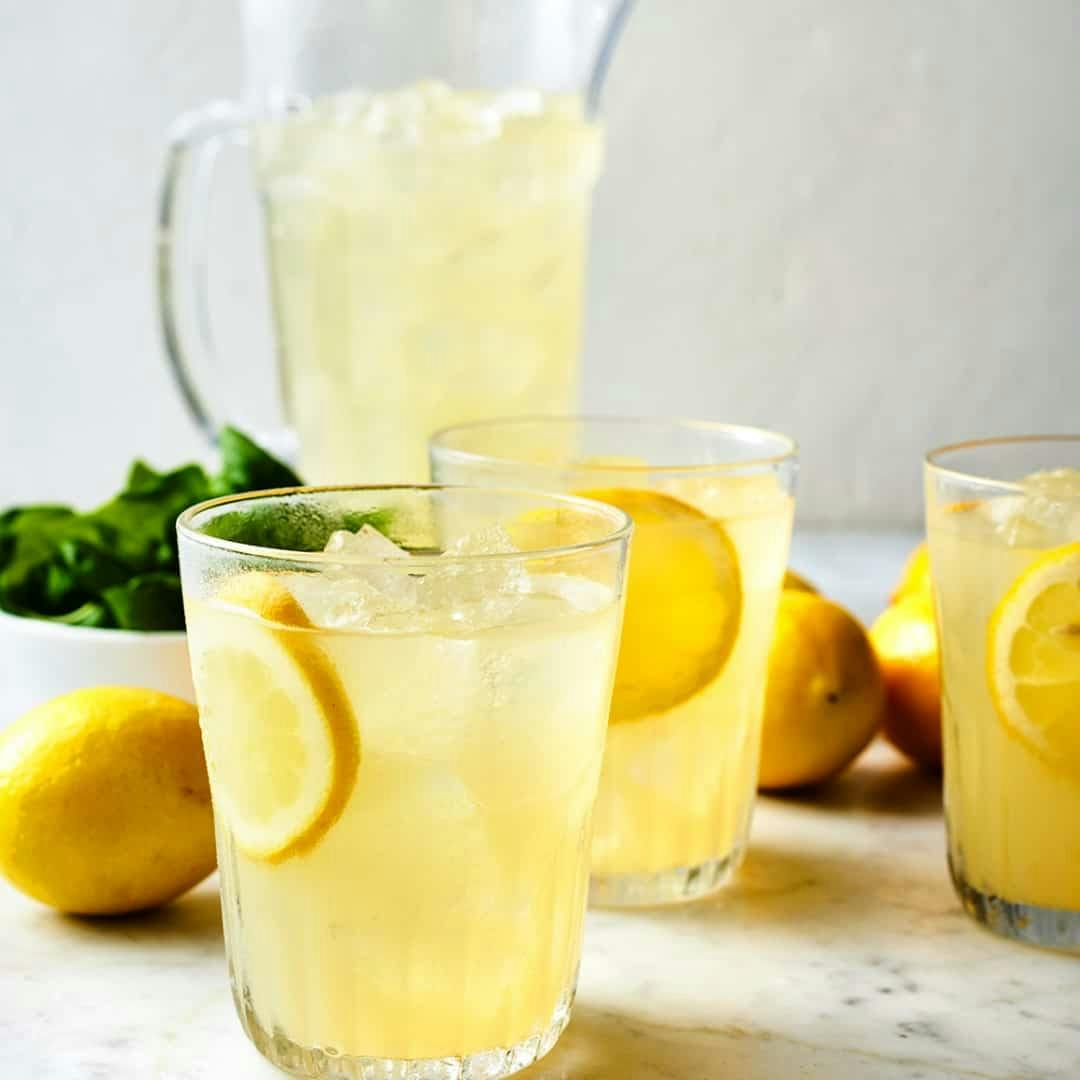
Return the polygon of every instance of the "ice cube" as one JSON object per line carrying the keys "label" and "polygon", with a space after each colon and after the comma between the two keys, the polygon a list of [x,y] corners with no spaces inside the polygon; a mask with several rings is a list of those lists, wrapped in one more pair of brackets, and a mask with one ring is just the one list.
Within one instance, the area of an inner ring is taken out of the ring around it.
{"label": "ice cube", "polygon": [[511,554],[519,551],[506,528],[500,525],[491,525],[479,529],[459,537],[446,548],[444,556],[466,556],[496,554]]}
{"label": "ice cube", "polygon": [[533,574],[530,583],[530,591],[533,596],[542,596],[554,598],[577,611],[584,612],[593,612],[601,610],[613,601],[613,592],[610,586],[590,578],[574,574],[561,573]]}
{"label": "ice cube", "polygon": [[342,562],[328,564],[318,579],[303,590],[310,595],[306,608],[317,623],[325,627],[362,629],[375,627],[381,618],[413,610],[417,603],[417,579],[399,565],[388,565],[410,559],[410,554],[369,524],[364,524],[359,531],[338,530],[331,534],[324,548],[326,554],[342,556]]}
{"label": "ice cube", "polygon": [[324,573],[296,574],[290,585],[291,590],[314,625],[328,629],[365,629],[370,626],[375,615],[386,606],[384,596],[360,575],[344,573],[341,567],[329,567]]}
{"label": "ice cube", "polygon": [[987,500],[979,509],[990,521],[994,531],[1010,545],[1037,547],[1065,543],[1080,537],[1080,469],[1057,469],[1034,473],[1020,481],[1021,494],[1009,495]]}
{"label": "ice cube", "polygon": [[1022,486],[1026,493],[1041,496],[1053,500],[1070,500],[1080,503],[1080,469],[1070,468],[1041,471],[1030,475],[1022,481]]}
{"label": "ice cube", "polygon": [[483,557],[513,555],[519,551],[506,529],[499,525],[491,525],[458,537],[447,546],[440,561],[425,567],[421,593],[421,604],[431,613],[440,614],[454,626],[475,628],[501,624],[512,620],[514,611],[524,593],[528,591],[529,574],[520,559]]}
{"label": "ice cube", "polygon": [[366,522],[357,532],[346,530],[337,530],[331,534],[324,547],[326,553],[349,555],[365,559],[408,558],[410,554],[407,550],[397,545],[380,531]]}

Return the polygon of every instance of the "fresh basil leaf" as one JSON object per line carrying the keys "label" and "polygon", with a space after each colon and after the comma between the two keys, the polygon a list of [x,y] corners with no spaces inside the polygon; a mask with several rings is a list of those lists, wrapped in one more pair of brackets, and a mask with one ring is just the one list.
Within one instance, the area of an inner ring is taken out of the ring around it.
{"label": "fresh basil leaf", "polygon": [[322,551],[333,532],[340,530],[357,531],[366,523],[388,536],[392,512],[386,509],[332,513],[327,510],[315,510],[307,506],[260,506],[247,510],[226,511],[209,520],[202,529],[207,535],[237,543],[273,549],[309,552]]}
{"label": "fresh basil leaf", "polygon": [[65,575],[58,547],[65,540],[99,541],[102,535],[93,525],[66,507],[20,507],[3,515],[2,538],[0,545],[0,608],[17,614],[39,613],[45,616],[62,613],[78,605],[87,597],[72,596],[73,582]]}
{"label": "fresh basil leaf", "polygon": [[[139,459],[131,465],[122,492],[92,512],[79,513],[66,506],[48,504],[12,508],[0,514],[0,610],[77,625],[121,627],[144,630],[180,629],[184,626],[175,522],[180,513],[192,505],[218,495],[301,483],[294,472],[231,427],[222,434],[222,473],[213,478],[197,463],[161,473]],[[265,519],[272,530],[276,511]]]}
{"label": "fresh basil leaf", "polygon": [[222,455],[222,471],[218,481],[223,493],[233,493],[299,486],[302,481],[289,466],[272,456],[235,428],[225,426],[219,437],[219,448]]}
{"label": "fresh basil leaf", "polygon": [[115,626],[111,613],[105,605],[98,601],[88,601],[74,610],[65,614],[50,617],[50,621],[61,623],[68,625],[102,628],[111,628]]}
{"label": "fresh basil leaf", "polygon": [[134,577],[123,584],[106,588],[101,595],[117,627],[125,629],[166,631],[184,629],[184,619],[180,580],[175,573],[152,573]]}
{"label": "fresh basil leaf", "polygon": [[104,546],[81,539],[66,538],[57,545],[57,552],[63,567],[76,587],[91,595],[99,594],[109,587],[126,581],[132,576],[130,567],[112,554]]}
{"label": "fresh basil leaf", "polygon": [[149,572],[156,569],[178,570],[175,536],[175,522],[181,511],[211,496],[211,483],[204,470],[198,465],[185,466],[169,473],[158,474],[140,462],[130,472],[128,486],[118,496],[86,517],[111,533],[116,557],[137,572]]}
{"label": "fresh basil leaf", "polygon": [[75,511],[68,507],[60,505],[42,504],[43,505],[11,508],[0,515],[0,564],[5,564],[10,560],[12,551],[19,537],[29,534],[47,532],[58,523],[76,517]]}
{"label": "fresh basil leaf", "polygon": [[[364,525],[369,525],[392,540],[391,527],[393,516],[393,511],[387,508],[361,511],[347,511],[342,514],[340,520],[334,522],[331,531],[344,530],[358,533]],[[319,549],[321,551],[329,537],[329,533]]]}
{"label": "fresh basil leaf", "polygon": [[124,489],[127,494],[152,494],[157,491],[162,479],[163,475],[141,460],[137,460],[131,465]]}
{"label": "fresh basil leaf", "polygon": [[62,614],[80,606],[87,598],[87,594],[79,588],[74,578],[68,569],[59,562],[48,562],[43,564],[44,570],[44,580],[41,592],[41,609],[50,614]]}

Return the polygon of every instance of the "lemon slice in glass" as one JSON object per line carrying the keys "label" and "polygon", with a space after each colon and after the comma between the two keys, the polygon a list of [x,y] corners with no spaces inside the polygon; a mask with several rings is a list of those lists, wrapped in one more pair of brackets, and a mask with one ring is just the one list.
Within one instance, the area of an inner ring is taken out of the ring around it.
{"label": "lemon slice in glass", "polygon": [[[340,816],[355,783],[360,757],[358,725],[350,702],[332,661],[304,629],[311,625],[303,609],[283,583],[268,573],[250,573],[230,579],[219,592],[215,608],[201,615],[193,638],[193,659],[203,712],[202,725],[215,809],[231,830],[238,847],[251,858],[275,863],[310,850]],[[243,611],[243,617],[222,614],[219,605]]]}
{"label": "lemon slice in glass", "polygon": [[1015,581],[993,611],[988,628],[988,680],[994,704],[1005,725],[1052,766],[1066,770],[1080,779],[1080,542],[1050,550],[1030,565]]}
{"label": "lemon slice in glass", "polygon": [[610,718],[612,723],[631,721],[666,711],[694,696],[720,674],[734,646],[739,629],[742,606],[741,577],[736,549],[722,523],[672,496],[645,489],[606,489],[579,493],[618,507],[632,517],[635,527],[631,545],[626,607]]}

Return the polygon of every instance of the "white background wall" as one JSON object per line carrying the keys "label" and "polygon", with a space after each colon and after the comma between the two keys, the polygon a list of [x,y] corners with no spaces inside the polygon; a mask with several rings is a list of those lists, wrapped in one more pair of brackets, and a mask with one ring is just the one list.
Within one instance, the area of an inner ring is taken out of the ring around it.
{"label": "white background wall", "polygon": [[[589,410],[684,414],[771,424],[796,434],[804,448],[803,521],[912,522],[918,515],[920,452],[932,443],[983,433],[1079,429],[1080,127],[1080,6],[1063,0],[641,0],[611,74],[606,100],[610,160],[597,197],[584,401]],[[0,0],[0,435],[4,451],[0,501],[53,498],[90,502],[109,494],[136,452],[164,465],[204,451],[165,373],[154,316],[151,269],[154,198],[164,130],[176,113],[242,86],[239,15],[221,0],[51,0],[47,5]],[[256,371],[265,335],[246,331],[259,312],[246,310],[258,290],[246,263],[219,275],[231,354]]]}

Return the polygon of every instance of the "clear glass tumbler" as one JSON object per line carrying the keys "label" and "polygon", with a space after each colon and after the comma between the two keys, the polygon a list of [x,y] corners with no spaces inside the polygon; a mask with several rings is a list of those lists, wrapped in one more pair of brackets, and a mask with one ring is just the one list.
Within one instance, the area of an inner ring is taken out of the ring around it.
{"label": "clear glass tumbler", "polygon": [[576,982],[587,888],[589,832],[616,661],[629,519],[614,508],[582,500],[509,491],[388,487],[283,491],[224,499],[194,507],[179,520],[181,567],[191,658],[214,803],[227,951],[235,1003],[246,1034],[271,1062],[302,1077],[499,1078],[525,1067],[549,1050],[567,1022]]}
{"label": "clear glass tumbler", "polygon": [[634,519],[627,606],[594,829],[591,901],[608,906],[662,903],[700,896],[720,886],[738,865],[745,847],[756,786],[765,677],[777,602],[787,559],[794,507],[795,448],[790,438],[751,428],[685,421],[568,418],[494,421],[444,430],[431,441],[432,473],[446,483],[513,484],[588,495],[622,508]]}
{"label": "clear glass tumbler", "polygon": [[1080,436],[999,439],[953,445],[930,452],[926,460],[926,520],[941,651],[945,796],[950,871],[967,913],[997,933],[1038,945],[1080,950]]}

